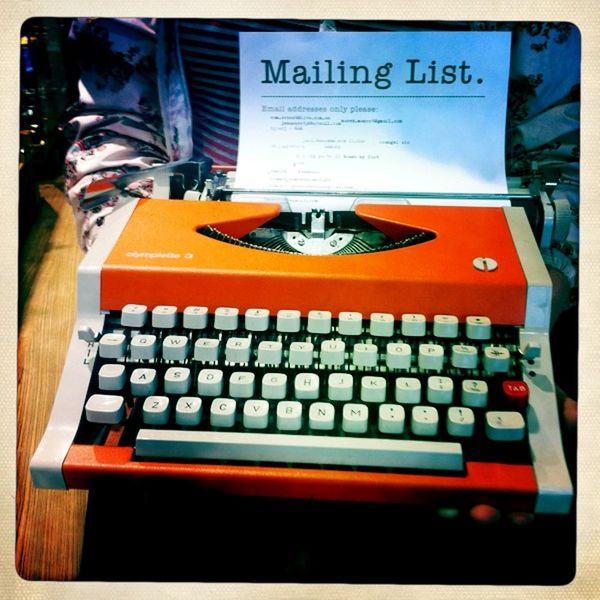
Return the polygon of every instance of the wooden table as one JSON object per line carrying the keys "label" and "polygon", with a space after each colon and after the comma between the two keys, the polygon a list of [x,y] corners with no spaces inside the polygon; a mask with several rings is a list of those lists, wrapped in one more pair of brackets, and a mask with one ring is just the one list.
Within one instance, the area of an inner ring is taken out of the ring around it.
{"label": "wooden table", "polygon": [[18,361],[16,533],[16,568],[22,578],[37,580],[68,580],[77,578],[81,556],[87,497],[87,492],[76,490],[65,492],[33,488],[28,469],[30,459],[44,431],[60,376],[75,315],[76,268],[83,255],[76,243],[73,218],[59,185],[45,184],[39,188],[43,200],[38,217],[21,249],[20,266]]}

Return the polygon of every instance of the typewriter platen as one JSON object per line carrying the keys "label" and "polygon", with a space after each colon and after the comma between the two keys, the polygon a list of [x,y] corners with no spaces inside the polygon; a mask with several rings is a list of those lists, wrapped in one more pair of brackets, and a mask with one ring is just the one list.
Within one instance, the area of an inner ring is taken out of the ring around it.
{"label": "typewriter platen", "polygon": [[229,201],[224,176],[210,178],[198,200],[136,200],[115,213],[78,271],[78,315],[50,422],[30,465],[34,484],[46,488],[88,487],[97,479],[126,477],[189,478],[205,489],[248,495],[470,506],[482,502],[543,513],[569,512],[573,493],[562,449],[548,338],[551,285],[538,248],[560,233],[553,204],[535,177],[500,207],[487,205],[488,198],[467,208],[423,197],[421,205],[362,198],[346,211],[281,211],[282,202]]}

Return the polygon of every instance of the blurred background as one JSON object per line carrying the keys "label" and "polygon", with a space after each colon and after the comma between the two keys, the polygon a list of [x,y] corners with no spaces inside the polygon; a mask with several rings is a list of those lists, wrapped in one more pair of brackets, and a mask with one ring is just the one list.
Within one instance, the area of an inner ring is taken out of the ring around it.
{"label": "blurred background", "polygon": [[62,178],[62,163],[66,147],[58,127],[68,105],[75,99],[77,82],[75,67],[69,52],[65,52],[71,19],[47,18],[34,18],[24,22],[20,34],[20,133],[19,156],[19,235],[21,241],[25,239],[40,209],[39,183]]}

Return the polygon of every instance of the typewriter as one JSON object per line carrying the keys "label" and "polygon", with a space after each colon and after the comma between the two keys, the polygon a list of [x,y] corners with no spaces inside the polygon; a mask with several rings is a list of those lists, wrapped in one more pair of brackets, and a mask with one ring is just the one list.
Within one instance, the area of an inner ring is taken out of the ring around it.
{"label": "typewriter", "polygon": [[173,186],[202,178],[202,192],[183,192],[185,199],[135,199],[109,217],[102,234],[79,266],[77,318],[48,426],[30,465],[34,485],[49,488],[86,488],[97,482],[142,477],[168,483],[176,477],[193,481],[200,489],[238,495],[468,507],[484,502],[516,510],[561,514],[571,510],[573,490],[563,453],[548,334],[552,286],[538,249],[564,229],[564,206],[551,200],[539,176],[512,182],[501,206],[488,206],[488,198],[471,198],[468,209],[447,197],[433,206],[430,197],[395,198],[357,197],[348,211],[282,211],[294,199],[293,194],[257,201],[255,194],[236,202],[233,174],[213,171],[211,175],[185,172],[188,166],[163,173],[163,198]]}

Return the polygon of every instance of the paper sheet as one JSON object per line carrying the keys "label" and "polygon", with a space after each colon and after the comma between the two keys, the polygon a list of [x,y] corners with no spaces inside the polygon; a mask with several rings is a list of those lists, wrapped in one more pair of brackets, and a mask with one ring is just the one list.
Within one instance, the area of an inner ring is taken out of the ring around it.
{"label": "paper sheet", "polygon": [[327,32],[285,33],[240,33],[240,135],[236,187],[253,190],[325,192],[436,193],[506,193],[505,158],[505,125],[510,52],[510,32],[384,32],[362,33]]}

